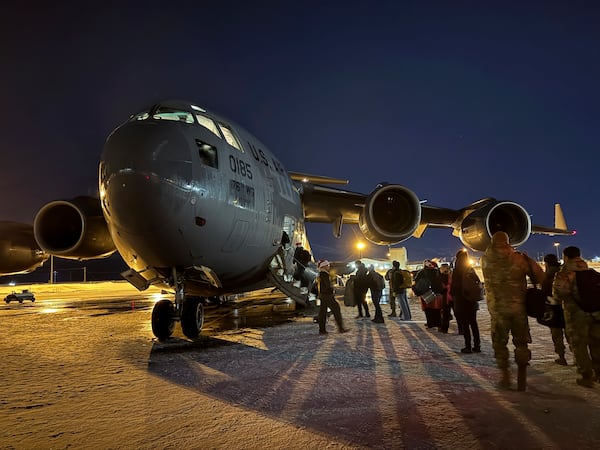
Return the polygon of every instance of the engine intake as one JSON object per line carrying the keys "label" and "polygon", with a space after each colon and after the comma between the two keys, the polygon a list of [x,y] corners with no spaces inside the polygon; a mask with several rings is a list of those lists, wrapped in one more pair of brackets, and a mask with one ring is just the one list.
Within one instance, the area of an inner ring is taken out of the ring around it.
{"label": "engine intake", "polygon": [[531,233],[531,220],[527,211],[520,205],[516,203],[507,201],[495,201],[485,206],[476,210],[465,217],[460,226],[460,232],[459,236],[464,245],[478,251],[485,251],[491,241],[491,236],[498,231],[503,231],[507,233],[509,237],[509,241],[512,246],[516,247],[526,242]]}
{"label": "engine intake", "polygon": [[34,236],[41,249],[51,254],[65,258],[82,260],[106,257],[116,250],[101,210],[99,199],[88,197],[77,197],[68,201],[62,200],[50,202],[41,208],[34,219]]}
{"label": "engine intake", "polygon": [[364,207],[359,219],[359,227],[366,239],[378,245],[389,245],[398,243],[410,238],[419,225],[421,218],[421,206],[418,198],[414,192],[401,185],[381,184],[366,198]]}

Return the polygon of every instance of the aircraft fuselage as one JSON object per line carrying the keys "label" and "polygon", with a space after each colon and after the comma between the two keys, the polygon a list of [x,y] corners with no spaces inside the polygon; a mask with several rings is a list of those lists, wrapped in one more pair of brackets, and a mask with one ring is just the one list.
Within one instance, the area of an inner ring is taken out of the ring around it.
{"label": "aircraft fuselage", "polygon": [[[101,205],[114,243],[127,264],[148,279],[169,277],[173,268],[190,273],[186,287],[188,292],[200,295],[215,295],[247,290],[250,283],[265,284],[265,271],[280,245],[285,223],[293,225],[287,230],[292,240],[304,231],[301,200],[282,164],[260,141],[240,127],[200,108],[183,102],[166,102],[136,115],[108,136],[101,159],[99,177]],[[217,288],[194,276],[194,267],[207,267],[217,276],[221,286]]]}

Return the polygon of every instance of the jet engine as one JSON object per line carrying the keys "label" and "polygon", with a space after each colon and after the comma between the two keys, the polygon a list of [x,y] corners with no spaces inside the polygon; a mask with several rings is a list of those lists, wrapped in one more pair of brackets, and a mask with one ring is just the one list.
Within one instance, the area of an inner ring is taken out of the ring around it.
{"label": "jet engine", "polygon": [[410,238],[419,225],[421,218],[421,206],[418,198],[414,192],[401,185],[381,184],[365,199],[365,204],[359,218],[359,227],[366,239],[378,245],[389,245],[398,243]]}
{"label": "jet engine", "polygon": [[516,247],[526,242],[531,233],[531,220],[527,211],[520,205],[516,203],[507,201],[495,201],[495,200],[476,210],[466,216],[462,221],[459,228],[459,236],[464,245],[478,251],[485,251],[491,241],[491,236],[498,231],[503,231],[507,233],[509,237],[509,241],[512,246]]}
{"label": "jet engine", "polygon": [[77,197],[68,201],[62,200],[50,202],[41,208],[34,219],[34,236],[41,249],[48,253],[64,258],[81,260],[107,257],[116,250],[102,212],[99,199],[89,197]]}
{"label": "jet engine", "polygon": [[34,238],[32,225],[4,221],[0,223],[0,275],[6,275],[32,272],[39,267],[48,259],[48,255],[43,252],[38,246]]}

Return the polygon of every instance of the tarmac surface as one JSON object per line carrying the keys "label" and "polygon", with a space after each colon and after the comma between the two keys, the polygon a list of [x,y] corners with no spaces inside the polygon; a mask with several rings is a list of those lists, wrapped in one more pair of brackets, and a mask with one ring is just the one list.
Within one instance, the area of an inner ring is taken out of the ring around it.
{"label": "tarmac surface", "polygon": [[[31,286],[36,302],[0,304],[2,379],[0,402],[0,449],[123,448],[212,448],[219,449],[312,448],[443,449],[469,448],[494,449],[600,449],[600,384],[591,389],[575,385],[576,371],[568,352],[569,367],[556,364],[549,330],[531,320],[533,357],[528,372],[529,389],[525,392],[499,390],[490,341],[489,316],[483,301],[478,316],[482,339],[482,354],[460,354],[463,343],[453,320],[449,334],[426,329],[418,301],[411,299],[414,322],[386,318],[385,324],[375,324],[367,319],[355,319],[356,308],[341,307],[349,333],[338,335],[332,320],[328,325],[329,335],[321,336],[311,314],[304,318],[282,296],[267,290],[240,299],[235,306],[207,308],[206,333],[192,342],[177,328],[173,339],[159,343],[151,333],[150,316],[153,303],[164,296],[158,291],[139,293],[124,283]],[[1,299],[14,288],[0,287]]]}

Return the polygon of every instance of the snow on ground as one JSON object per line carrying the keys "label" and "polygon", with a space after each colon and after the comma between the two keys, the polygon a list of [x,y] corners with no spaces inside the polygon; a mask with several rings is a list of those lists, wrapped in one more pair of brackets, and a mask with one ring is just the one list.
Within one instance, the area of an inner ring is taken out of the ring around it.
{"label": "snow on ground", "polygon": [[[421,310],[413,299],[414,322],[386,319],[385,325],[354,319],[356,309],[341,307],[350,332],[338,335],[332,322],[327,336],[319,336],[311,317],[299,317],[273,327],[228,330],[191,342],[177,330],[174,338],[164,344],[153,339],[150,327],[150,308],[124,308],[115,313],[101,308],[67,308],[44,314],[44,304],[68,287],[33,286],[36,303],[0,305],[2,377],[0,400],[0,449],[94,448],[103,449],[166,449],[177,448],[220,449],[334,449],[357,448],[398,449],[447,449],[466,448],[505,449],[600,448],[600,384],[591,390],[575,385],[575,367],[555,365],[549,329],[531,322],[533,340],[528,392],[502,391],[494,387],[497,375],[491,350],[488,315],[484,302],[478,316],[483,338],[482,354],[463,355],[458,351],[464,344],[453,321],[449,335],[425,329]],[[90,287],[70,286],[82,299],[98,289],[123,289],[123,297],[136,292],[127,285]],[[2,299],[13,287],[1,287]]]}

